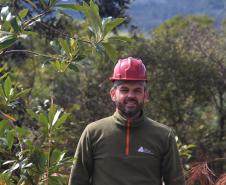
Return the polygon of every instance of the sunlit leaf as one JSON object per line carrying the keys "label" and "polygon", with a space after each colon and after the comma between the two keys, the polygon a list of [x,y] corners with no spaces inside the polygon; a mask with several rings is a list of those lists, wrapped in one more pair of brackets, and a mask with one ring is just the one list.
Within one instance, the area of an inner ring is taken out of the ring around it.
{"label": "sunlit leaf", "polygon": [[3,50],[8,48],[13,45],[16,41],[17,39],[15,35],[6,35],[8,36],[4,36],[0,38],[0,50]]}
{"label": "sunlit leaf", "polygon": [[115,28],[123,22],[126,20],[123,18],[116,18],[116,19],[106,22],[106,23],[104,27],[104,36],[105,36]]}
{"label": "sunlit leaf", "polygon": [[66,63],[64,60],[63,62],[57,61],[53,61],[52,63],[51,61],[51,65],[59,72],[66,72],[64,71],[68,68],[69,64],[70,63]]}
{"label": "sunlit leaf", "polygon": [[68,113],[64,113],[56,122],[54,128],[55,129],[61,126],[67,119],[70,114]]}
{"label": "sunlit leaf", "polygon": [[62,111],[60,108],[59,111],[58,109],[54,116],[53,120],[51,124],[51,126],[54,126],[58,119]]}
{"label": "sunlit leaf", "polygon": [[68,42],[67,41],[67,40],[60,38],[58,40],[60,45],[66,53],[69,57],[70,55],[70,46]]}
{"label": "sunlit leaf", "polygon": [[5,96],[8,98],[10,96],[10,92],[12,87],[12,83],[10,77],[7,77],[7,78],[4,83],[4,88]]}
{"label": "sunlit leaf", "polygon": [[18,15],[19,15],[20,19],[22,19],[27,16],[28,10],[29,9],[24,9],[20,11]]}
{"label": "sunlit leaf", "polygon": [[3,74],[0,78],[0,80],[4,79],[7,75],[8,77],[9,72],[7,72]]}
{"label": "sunlit leaf", "polygon": [[10,164],[16,162],[16,160],[7,160],[9,161],[5,161],[2,165],[5,165]]}

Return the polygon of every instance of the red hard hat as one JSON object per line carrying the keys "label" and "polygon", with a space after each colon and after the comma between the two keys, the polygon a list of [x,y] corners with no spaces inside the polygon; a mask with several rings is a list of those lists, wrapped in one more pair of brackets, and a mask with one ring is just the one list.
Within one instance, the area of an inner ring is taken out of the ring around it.
{"label": "red hard hat", "polygon": [[110,80],[114,81],[115,80],[142,80],[147,81],[147,76],[146,69],[142,61],[143,60],[132,58],[133,57],[129,57],[124,59],[119,59],[118,62],[115,67],[114,70],[112,77],[110,77]]}

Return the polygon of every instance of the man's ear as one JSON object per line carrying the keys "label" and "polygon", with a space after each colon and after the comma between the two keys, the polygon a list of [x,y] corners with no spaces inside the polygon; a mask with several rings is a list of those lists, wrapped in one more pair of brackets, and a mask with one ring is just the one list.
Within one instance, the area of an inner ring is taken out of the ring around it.
{"label": "man's ear", "polygon": [[145,90],[144,97],[144,101],[145,103],[149,102],[149,94],[148,90]]}
{"label": "man's ear", "polygon": [[110,91],[110,95],[113,102],[115,102],[116,98],[115,93],[116,93],[116,89],[114,88],[113,87]]}

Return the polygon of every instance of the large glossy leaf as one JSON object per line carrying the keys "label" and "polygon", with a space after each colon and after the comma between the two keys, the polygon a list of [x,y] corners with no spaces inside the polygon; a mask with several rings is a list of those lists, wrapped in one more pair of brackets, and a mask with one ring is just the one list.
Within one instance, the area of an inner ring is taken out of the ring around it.
{"label": "large glossy leaf", "polygon": [[104,31],[104,36],[105,36],[109,33],[115,28],[123,22],[126,20],[123,18],[116,18],[116,19],[109,21],[108,20],[104,26],[104,30],[103,33]]}
{"label": "large glossy leaf", "polygon": [[98,32],[99,28],[102,32],[102,29],[101,18],[99,14],[99,9],[97,5],[91,0],[90,3],[89,16],[87,17],[90,21],[90,23],[95,30],[96,31]]}
{"label": "large glossy leaf", "polygon": [[60,108],[59,110],[57,110],[51,123],[51,126],[54,126],[58,119],[62,111]]}
{"label": "large glossy leaf", "polygon": [[5,95],[7,98],[11,95],[10,94],[12,87],[12,83],[10,77],[7,77],[7,78],[4,83],[4,89]]}
{"label": "large glossy leaf", "polygon": [[54,128],[55,129],[61,126],[67,119],[70,114],[68,113],[63,113],[63,114],[56,122],[54,126],[53,124]]}
{"label": "large glossy leaf", "polygon": [[102,43],[109,58],[114,62],[117,60],[117,53],[115,49],[110,45],[112,44],[106,43]]}
{"label": "large glossy leaf", "polygon": [[15,35],[7,35],[0,38],[0,50],[3,50],[8,48],[14,44],[16,42],[17,38]]}

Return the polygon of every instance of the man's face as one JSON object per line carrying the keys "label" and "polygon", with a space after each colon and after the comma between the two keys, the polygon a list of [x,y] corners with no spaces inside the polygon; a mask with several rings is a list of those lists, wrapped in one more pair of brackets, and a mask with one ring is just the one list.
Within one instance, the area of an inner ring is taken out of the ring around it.
{"label": "man's face", "polygon": [[135,82],[129,81],[131,82],[126,82],[119,85],[115,88],[113,88],[110,92],[110,96],[111,94],[112,101],[114,101],[116,105],[116,109],[123,115],[127,117],[135,117],[139,116],[140,113],[143,108],[144,102],[148,99],[148,95],[147,92],[144,87],[144,84],[134,81]]}

